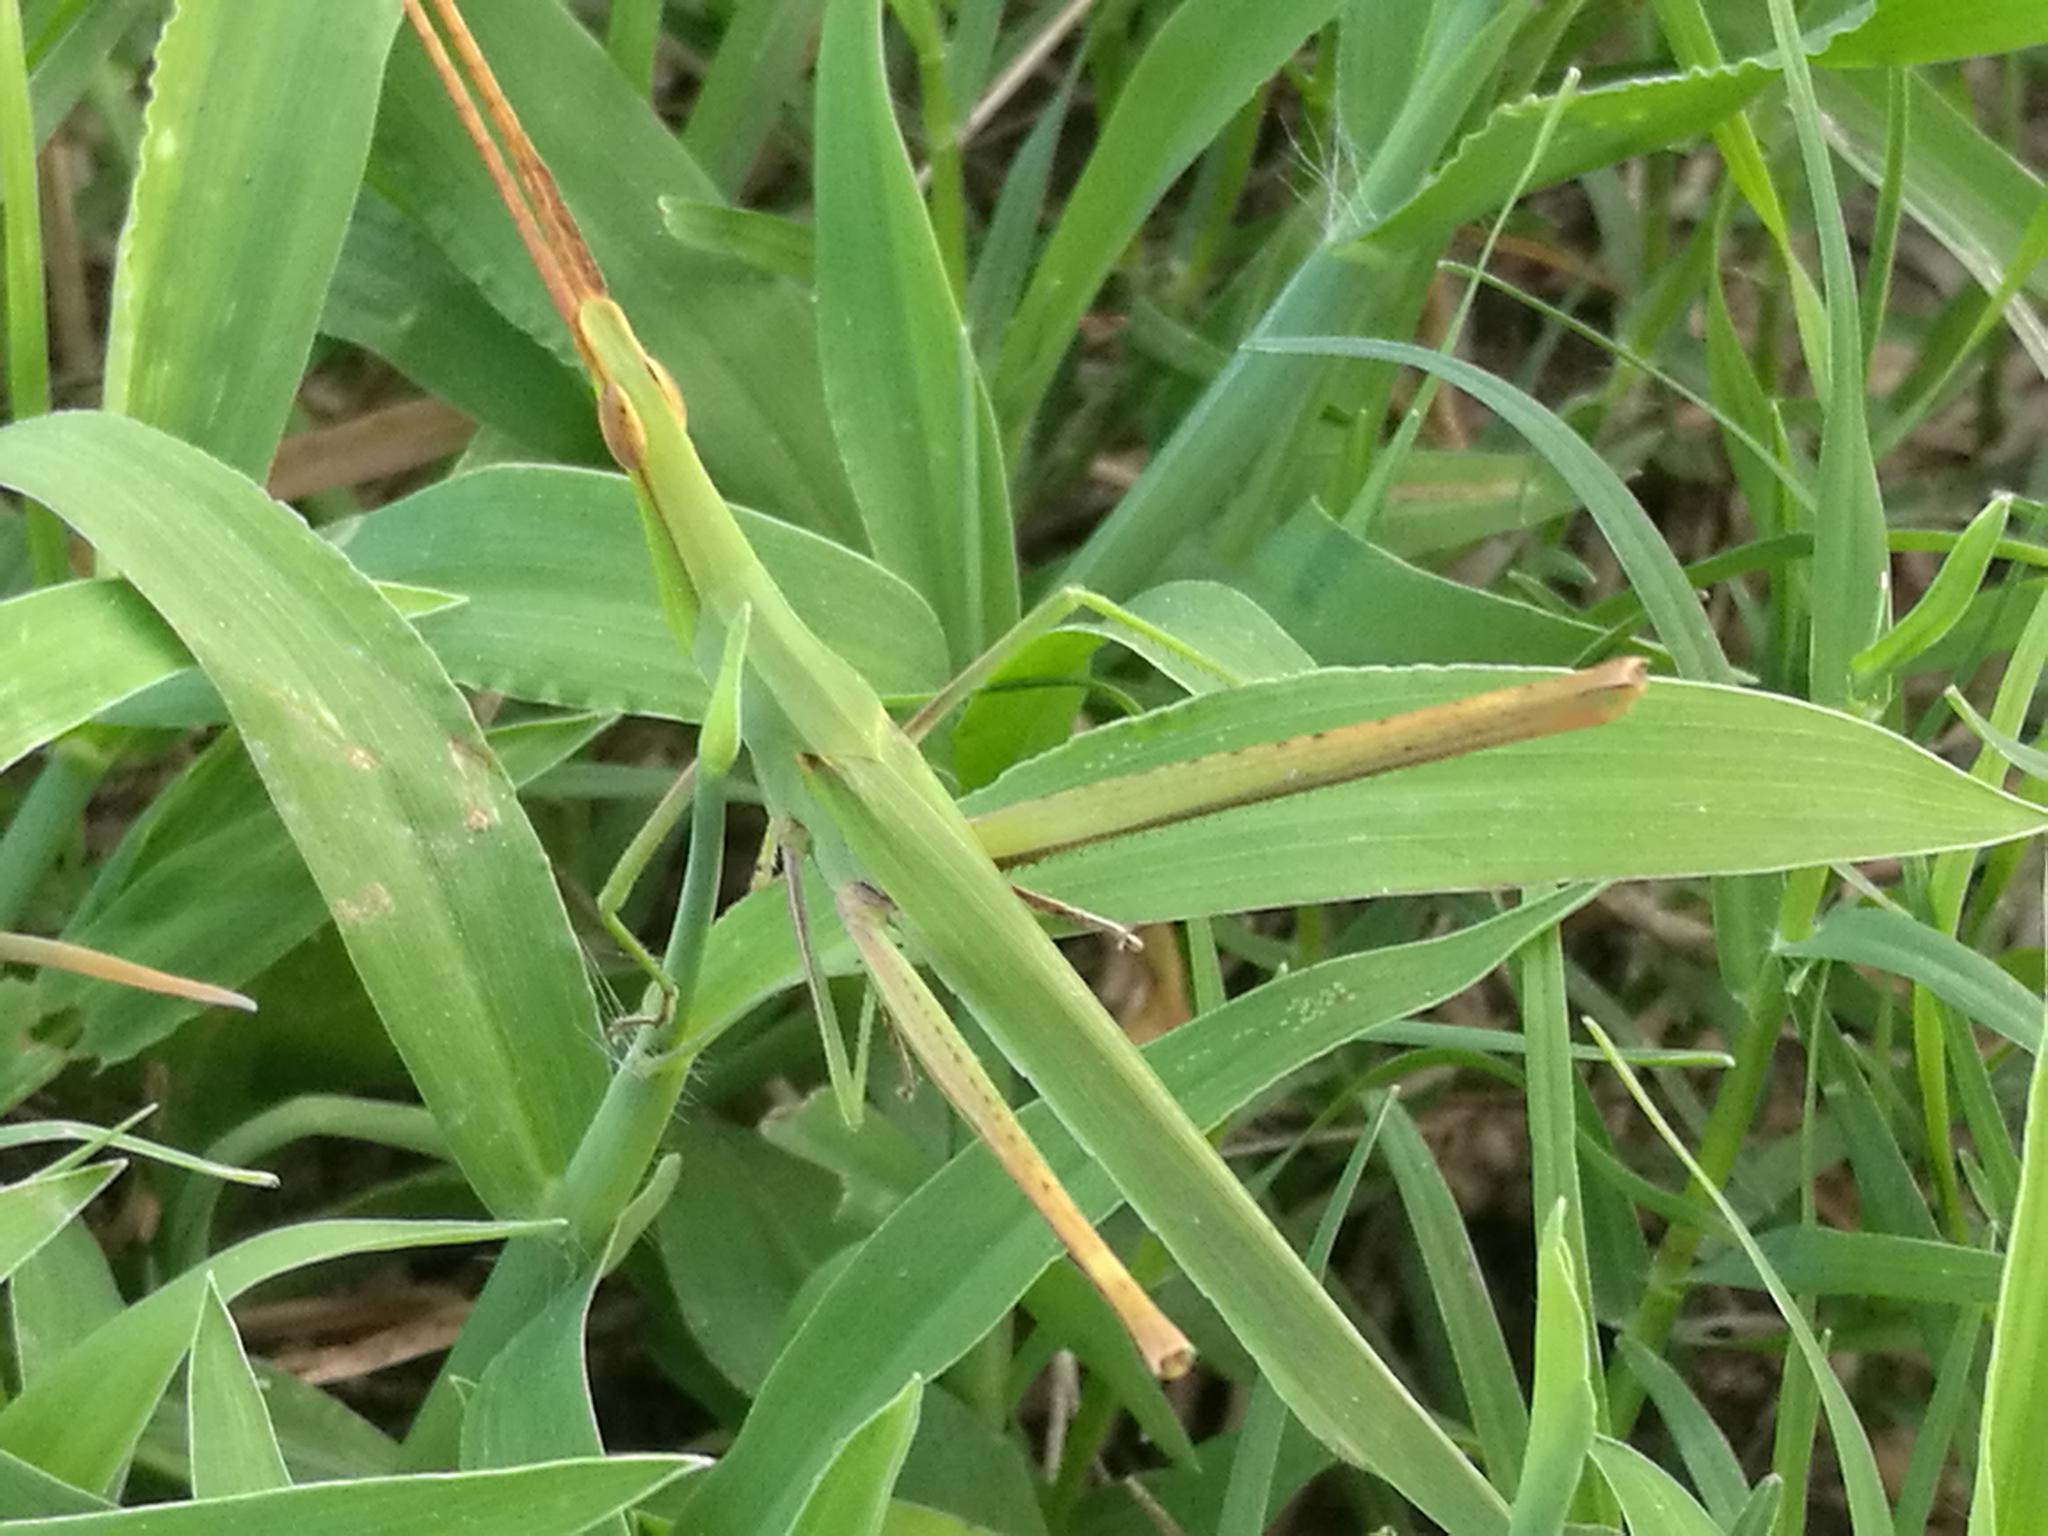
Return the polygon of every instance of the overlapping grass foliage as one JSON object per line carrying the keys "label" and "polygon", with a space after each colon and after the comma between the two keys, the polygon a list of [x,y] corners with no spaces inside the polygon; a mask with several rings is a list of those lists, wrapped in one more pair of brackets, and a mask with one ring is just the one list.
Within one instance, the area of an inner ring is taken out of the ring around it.
{"label": "overlapping grass foliage", "polygon": [[[1031,866],[1033,888],[1146,931],[1142,967],[1074,945],[1175,1096],[1317,1268],[1400,1386],[1346,1414],[1301,1392],[1305,1333],[1232,1337],[1045,1103],[1021,1115],[1056,1171],[1201,1348],[1204,1391],[1162,1390],[1015,1189],[878,1050],[857,1129],[831,1101],[782,890],[726,891],[687,1022],[707,1050],[626,1214],[591,1246],[562,1178],[600,1102],[638,981],[589,915],[613,861],[687,759],[708,683],[668,635],[624,481],[611,471],[567,342],[395,1],[0,0],[0,184],[7,325],[0,548],[0,963],[31,933],[253,995],[255,1017],[51,968],[0,974],[1,1235],[0,1518],[23,1530],[844,1532],[1238,1536],[1261,1530],[2025,1532],[2043,1528],[2048,1114],[2032,1114],[2041,1037],[2042,670],[2048,254],[2040,0],[1817,5],[1459,0],[611,0],[472,0],[470,20],[768,568],[828,644],[908,710],[1059,583],[1092,588],[1142,624],[1075,619],[1007,665],[931,748],[974,816],[1149,766],[1413,708],[1624,651],[1651,657],[1656,681],[1624,721],[1073,848]],[[682,866],[671,836],[625,916],[659,951]],[[820,887],[812,923],[849,1021],[861,986]],[[505,1241],[498,1280],[466,1314],[484,1266],[447,1249]]]}

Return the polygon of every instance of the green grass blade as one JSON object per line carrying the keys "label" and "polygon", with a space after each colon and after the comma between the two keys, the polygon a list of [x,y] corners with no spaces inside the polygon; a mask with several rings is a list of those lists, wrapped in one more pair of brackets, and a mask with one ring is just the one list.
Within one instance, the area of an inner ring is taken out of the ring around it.
{"label": "green grass blade", "polygon": [[667,196],[661,202],[664,226],[685,247],[739,261],[758,272],[791,280],[806,289],[813,288],[816,271],[816,239],[814,226],[777,214]]}
{"label": "green grass blade", "polygon": [[[1268,1524],[1276,1493],[1275,1478],[1288,1418],[1285,1404],[1268,1382],[1255,1387],[1240,1430],[1222,1506],[1216,1521],[1217,1536],[1259,1536]],[[1304,1260],[1317,1277],[1324,1277],[1337,1239],[1356,1196],[1357,1189],[1394,1099],[1384,1094],[1379,1109],[1356,1140],[1330,1196]]]}
{"label": "green grass blade", "polygon": [[[2020,264],[2030,225],[2048,205],[2048,191],[2040,176],[1985,133],[1931,82],[1914,74],[1907,83],[1912,132],[1904,159],[1902,196],[1914,220],[1952,253],[1986,294],[1998,292],[2007,273]],[[1881,75],[1825,72],[1813,82],[1839,153],[1858,174],[1874,185],[1882,183],[1887,116],[1887,93]],[[2029,301],[2007,305],[2005,320],[2038,368],[2048,367],[2048,330],[2037,309],[2048,296],[2048,272],[2020,269],[2020,279]]]}
{"label": "green grass blade", "polygon": [[360,190],[320,317],[321,333],[354,343],[380,356],[421,387],[536,454],[573,463],[607,463],[582,379],[541,343],[502,315],[432,239],[427,230],[366,183]]}
{"label": "green grass blade", "polygon": [[1631,1536],[1723,1536],[1721,1529],[1673,1477],[1630,1446],[1603,1436],[1595,1439],[1591,1454],[1621,1504]]}
{"label": "green grass blade", "polygon": [[208,1281],[192,1345],[186,1403],[192,1491],[194,1499],[218,1498],[289,1486],[290,1480],[264,1400],[263,1391],[244,1353],[238,1333],[217,1287]]}
{"label": "green grass blade", "polygon": [[1746,1256],[1756,1268],[1790,1333],[1801,1363],[1814,1380],[1839,1460],[1854,1536],[1883,1536],[1891,1530],[1890,1512],[1870,1441],[1852,1403],[1829,1365],[1824,1348],[1788,1288],[1780,1280],[1729,1201],[1706,1175],[1625,1062],[1612,1055],[1612,1043],[1589,1019],[1586,1029],[1610,1056],[1610,1063],[1638,1106],[1699,1187],[1704,1189]]}
{"label": "green grass blade", "polygon": [[199,0],[176,8],[159,44],[141,163],[118,258],[106,371],[106,406],[197,443],[252,478],[264,475],[284,428],[367,157],[379,83],[400,12],[399,0],[374,0],[343,6],[249,8],[220,0]]}
{"label": "green grass blade", "polygon": [[1962,8],[1931,0],[1896,0],[1875,6],[1861,23],[1835,35],[1813,61],[1817,67],[1848,70],[1919,65],[2019,51],[2048,43],[2048,18],[2032,0],[1982,0]]}
{"label": "green grass blade", "polygon": [[2048,1054],[2037,1054],[2029,1089],[2019,1192],[2000,1285],[1984,1394],[1972,1531],[1995,1532],[2025,1528],[2035,1512],[2048,1507],[2048,1459],[2039,1454],[2048,1408],[2048,1262],[2048,1085]]}
{"label": "green grass blade", "polygon": [[1225,126],[1247,98],[1291,57],[1302,40],[1334,15],[1340,0],[1190,0],[1166,19],[1130,76],[1046,246],[1007,332],[992,386],[1005,441],[1015,441],[1037,409],[1083,316],[1114,264],[1164,191]]}
{"label": "green grass blade", "polygon": [[460,1465],[465,1469],[515,1466],[527,1462],[599,1455],[604,1451],[590,1395],[584,1343],[591,1300],[603,1268],[595,1260],[571,1267],[564,1253],[548,1295],[533,1298],[532,1316],[492,1359],[466,1397],[462,1422]]}
{"label": "green grass blade", "polygon": [[260,1282],[312,1264],[347,1255],[476,1242],[554,1229],[535,1223],[329,1221],[282,1228],[246,1240],[125,1309],[55,1359],[0,1412],[0,1447],[83,1489],[106,1489],[117,1479],[152,1409],[190,1346],[203,1304],[213,1288],[229,1301]]}
{"label": "green grass blade", "polygon": [[893,1400],[849,1438],[835,1456],[792,1528],[792,1536],[881,1536],[890,1497],[919,1422],[923,1383],[914,1374]]}
{"label": "green grass blade", "polygon": [[882,52],[882,0],[829,0],[818,65],[817,311],[825,390],[840,450],[859,500],[871,547],[886,566],[910,581],[939,615],[957,665],[965,665],[1018,617],[1017,579],[1009,511],[994,420],[933,229],[896,127]]}
{"label": "green grass blade", "polygon": [[72,582],[0,602],[0,734],[0,769],[108,707],[137,693],[189,664],[189,655],[144,600],[123,582]]}
{"label": "green grass blade", "polygon": [[1981,511],[1967,527],[1918,602],[1870,646],[1851,659],[1851,670],[1862,683],[1899,671],[1946,635],[1959,621],[1978,590],[2006,524],[2011,498],[1999,497]]}
{"label": "green grass blade", "polygon": [[205,1502],[153,1505],[57,1521],[22,1521],[9,1527],[28,1536],[264,1536],[284,1529],[296,1536],[354,1536],[369,1530],[384,1536],[445,1536],[450,1531],[516,1529],[524,1536],[573,1536],[633,1505],[691,1468],[689,1457],[639,1455],[568,1461],[505,1470],[429,1478],[397,1477],[319,1484]]}
{"label": "green grass blade", "polygon": [[[1884,517],[1865,411],[1865,371],[1860,304],[1841,206],[1804,47],[1789,0],[1770,0],[1770,11],[1812,203],[1822,259],[1828,332],[1825,378],[1815,384],[1825,395],[1817,489],[1820,514],[1816,521],[1808,679],[1812,697],[1821,704],[1846,705],[1856,693],[1852,659],[1875,639],[1886,616],[1889,576]],[[1821,359],[1808,358],[1818,376]]]}
{"label": "green grass blade", "polygon": [[1474,662],[1508,659],[1531,664],[1567,665],[1596,652],[1610,642],[1602,628],[1446,578],[1395,557],[1384,548],[1363,541],[1312,504],[1265,538],[1234,582],[1273,614],[1284,615],[1287,629],[1319,661],[1327,665]]}
{"label": "green grass blade", "polygon": [[1905,914],[1880,908],[1845,906],[1836,907],[1807,939],[1780,945],[1781,953],[1871,966],[1911,978],[1986,1027],[2038,1055],[2042,1036],[2041,1000],[1994,961],[1948,935]]}
{"label": "green grass blade", "polygon": [[1522,1455],[1530,1430],[1529,1414],[1457,1202],[1410,1115],[1396,1102],[1389,1111],[1384,1136],[1386,1156],[1429,1279],[1429,1285],[1456,1363],[1457,1373],[1489,1480],[1506,1495],[1514,1493],[1522,1474]]}
{"label": "green grass blade", "polygon": [[1617,1341],[1618,1349],[1655,1406],[1712,1518],[1726,1528],[1738,1515],[1750,1492],[1740,1464],[1725,1434],[1677,1369],[1633,1339],[1623,1335]]}
{"label": "green grass blade", "polygon": [[826,0],[740,0],[733,6],[716,54],[697,92],[680,142],[723,196],[736,199],[749,172],[789,105],[789,99],[808,62]]}
{"label": "green grass blade", "polygon": [[[1493,212],[1525,182],[1528,190],[1540,189],[1685,139],[1744,107],[1772,82],[1773,71],[1752,60],[1676,76],[1625,80],[1578,89],[1560,106],[1555,95],[1533,96],[1499,106],[1412,195],[1356,230],[1356,235],[1384,243],[1435,244],[1455,225]],[[1543,124],[1554,115],[1557,124],[1545,143]]]}
{"label": "green grass blade", "polygon": [[[538,841],[461,698],[405,623],[334,552],[243,479],[173,439],[113,416],[71,415],[19,423],[0,434],[0,477],[51,505],[125,570],[190,645],[233,711],[277,806],[338,922],[366,986],[475,1188],[497,1210],[534,1210],[566,1162],[596,1102],[604,1069],[588,982]],[[264,603],[228,603],[231,592],[266,594]]]}
{"label": "green grass blade", "polygon": [[125,1162],[115,1160],[27,1178],[0,1189],[0,1281],[9,1277],[49,1242],[126,1168]]}
{"label": "green grass blade", "polygon": [[1539,1238],[1534,1378],[1526,1459],[1516,1491],[1510,1525],[1511,1536],[1533,1536],[1561,1528],[1594,1442],[1597,1404],[1590,1346],[1590,1320],[1580,1301],[1584,1287],[1567,1240],[1565,1201],[1555,1202]]}
{"label": "green grass blade", "polygon": [[[1932,1302],[1953,1306],[1989,1305],[1995,1300],[2002,1266],[1996,1253],[1949,1243],[1877,1232],[1797,1226],[1757,1234],[1756,1243],[1789,1288],[1806,1295],[1858,1295],[1874,1298]],[[1757,1270],[1739,1250],[1732,1250],[1701,1266],[1692,1278],[1700,1284],[1727,1284],[1755,1288],[1762,1284]]]}
{"label": "green grass blade", "polygon": [[[0,252],[0,312],[5,318],[6,356],[5,390],[9,415],[16,419],[46,412],[50,407],[49,350],[41,221],[40,180],[19,0],[0,0],[0,199],[0,237],[4,237],[4,252]],[[20,509],[32,577],[39,586],[60,582],[69,575],[68,534],[46,510],[29,503]]]}
{"label": "green grass blade", "polygon": [[[338,536],[352,563],[369,576],[448,589],[467,599],[461,607],[420,621],[420,631],[456,680],[540,702],[692,720],[701,718],[706,683],[677,644],[663,616],[630,488],[622,476],[585,470],[522,465],[501,466],[454,477],[371,513]],[[909,584],[849,549],[775,519],[741,510],[740,521],[768,569],[823,638],[887,696],[917,696],[936,690],[949,674],[945,640],[930,609]],[[564,539],[574,540],[576,560],[561,559]]]}
{"label": "green grass blade", "polygon": [[997,350],[1008,330],[1035,255],[1046,192],[1071,97],[1071,86],[1063,88],[1054,106],[1044,112],[1010,162],[976,256],[966,295],[966,318],[977,352],[988,368],[993,366]]}
{"label": "green grass blade", "polygon": [[1273,337],[1251,343],[1258,350],[1281,353],[1370,358],[1409,364],[1441,378],[1485,404],[1515,428],[1579,495],[1605,536],[1684,677],[1711,682],[1734,681],[1732,673],[1675,557],[1635,497],[1600,455],[1553,412],[1520,389],[1456,357],[1406,343],[1355,337]]}
{"label": "green grass blade", "polygon": [[[2040,831],[2048,813],[1964,774],[1899,737],[1851,717],[1785,698],[1711,685],[1656,681],[1626,717],[1594,729],[1506,746],[1072,849],[1019,866],[1033,888],[1124,921],[1149,921],[1414,891],[1466,889],[1547,881],[1739,873],[2003,841]],[[1527,672],[1463,669],[1330,670],[1211,694],[1090,732],[1021,765],[961,803],[969,817],[1123,774],[1397,712],[1528,678]]]}
{"label": "green grass blade", "polygon": [[[891,1382],[942,1370],[986,1333],[1057,1251],[1050,1232],[978,1148],[960,1156],[896,1210],[832,1282],[775,1363],[732,1450],[709,1475],[690,1513],[709,1536],[749,1536],[787,1522],[832,1447],[880,1407]],[[1148,1053],[1150,1063],[1197,1124],[1212,1126],[1285,1071],[1460,989],[1591,893],[1570,890],[1449,937],[1338,961],[1298,973],[1175,1030]],[[1098,1221],[1119,1203],[1107,1178],[1040,1104],[1019,1116],[1082,1210]],[[814,1386],[821,1379],[859,1384],[857,1390],[821,1395]],[[900,1319],[901,1326],[877,1327],[877,1319]]]}

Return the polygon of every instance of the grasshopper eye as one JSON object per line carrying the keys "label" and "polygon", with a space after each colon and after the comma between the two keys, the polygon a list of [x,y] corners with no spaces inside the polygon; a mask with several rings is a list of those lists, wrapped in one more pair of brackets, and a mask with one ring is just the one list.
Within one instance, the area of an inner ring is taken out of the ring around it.
{"label": "grasshopper eye", "polygon": [[638,468],[644,462],[646,442],[645,428],[632,404],[615,384],[606,383],[598,395],[597,413],[600,429],[608,450],[621,467],[629,471]]}
{"label": "grasshopper eye", "polygon": [[669,372],[661,362],[650,355],[648,361],[651,372],[666,398],[674,410],[679,424],[687,427],[687,411],[678,387]]}

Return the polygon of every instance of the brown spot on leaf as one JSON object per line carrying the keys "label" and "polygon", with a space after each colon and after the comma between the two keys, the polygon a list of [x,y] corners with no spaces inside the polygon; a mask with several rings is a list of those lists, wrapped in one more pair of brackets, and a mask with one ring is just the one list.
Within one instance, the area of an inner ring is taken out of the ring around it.
{"label": "brown spot on leaf", "polygon": [[333,913],[337,923],[347,925],[360,925],[391,914],[395,905],[389,892],[380,882],[372,881],[366,885],[353,897],[338,898],[333,904]]}

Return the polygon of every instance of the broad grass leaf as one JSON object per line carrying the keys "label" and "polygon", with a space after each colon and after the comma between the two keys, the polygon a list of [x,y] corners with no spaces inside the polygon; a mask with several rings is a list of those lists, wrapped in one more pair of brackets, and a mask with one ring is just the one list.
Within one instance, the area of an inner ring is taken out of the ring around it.
{"label": "broad grass leaf", "polygon": [[574,463],[609,465],[583,380],[555,354],[492,307],[484,293],[459,270],[420,224],[366,183],[360,190],[319,320],[322,333],[349,341],[384,359],[415,383],[533,453]]}
{"label": "broad grass leaf", "polygon": [[1529,1413],[1457,1201],[1411,1116],[1397,1101],[1388,1111],[1382,1140],[1414,1242],[1426,1269],[1428,1286],[1452,1350],[1458,1377],[1490,1482],[1510,1496],[1522,1475],[1524,1447],[1530,1432]]}
{"label": "broad grass leaf", "polygon": [[1496,661],[1564,665],[1584,657],[1604,641],[1601,628],[1436,575],[1350,533],[1317,506],[1306,506],[1263,540],[1229,581],[1257,601],[1321,664],[1339,666]]}
{"label": "broad grass leaf", "polygon": [[[1759,61],[1749,60],[1730,66],[1580,88],[1559,108],[1552,97],[1535,96],[1497,106],[1413,196],[1347,233],[1389,243],[1436,243],[1456,224],[1491,213],[1525,181],[1530,192],[1694,136],[1746,105],[1774,80],[1776,72]],[[1542,157],[1530,159],[1548,118],[1555,116]]]}
{"label": "broad grass leaf", "polygon": [[[707,685],[665,623],[630,487],[621,475],[558,467],[500,466],[446,480],[369,514],[339,536],[350,561],[369,576],[448,589],[466,598],[461,607],[420,620],[422,634],[457,680],[545,703],[691,720],[701,717]],[[929,608],[908,584],[859,554],[776,519],[740,510],[741,523],[769,571],[824,641],[855,666],[886,696],[936,691],[949,676],[944,639]],[[575,559],[563,560],[564,544],[574,545]]]}
{"label": "broad grass leaf", "polygon": [[196,450],[120,417],[74,413],[19,422],[0,433],[0,480],[25,490],[91,537],[178,631],[229,704],[271,797],[344,933],[366,987],[474,1187],[494,1210],[533,1210],[562,1169],[596,1102],[604,1072],[588,981],[539,843],[461,697],[415,634],[345,561],[257,488]]}
{"label": "broad grass leaf", "polygon": [[[1775,869],[1997,843],[2041,831],[2048,813],[1973,778],[1877,726],[1788,698],[1719,686],[1658,680],[1625,718],[1600,727],[1507,746],[1137,833],[1039,859],[1028,864],[1032,887],[1130,922],[1416,891],[1470,889],[1568,879],[1664,878]],[[1417,707],[1527,678],[1526,671],[1457,668],[1326,671],[1209,695],[1089,732],[1017,768],[962,803],[969,817],[1112,776]]]}
{"label": "broad grass leaf", "polygon": [[2048,43],[2048,13],[2032,0],[1977,0],[1965,6],[1938,0],[1881,0],[1859,24],[1835,34],[1812,61],[1817,67],[1848,70],[1922,65],[2020,51]]}

